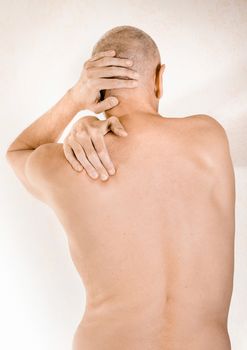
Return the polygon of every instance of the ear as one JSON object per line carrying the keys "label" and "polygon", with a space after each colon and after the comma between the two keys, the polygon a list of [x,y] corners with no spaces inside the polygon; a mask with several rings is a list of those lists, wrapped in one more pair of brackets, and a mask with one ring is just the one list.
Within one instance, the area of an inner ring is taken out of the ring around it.
{"label": "ear", "polygon": [[161,65],[160,65],[157,67],[155,81],[155,95],[159,100],[162,97],[163,93],[163,73],[165,68],[165,64]]}

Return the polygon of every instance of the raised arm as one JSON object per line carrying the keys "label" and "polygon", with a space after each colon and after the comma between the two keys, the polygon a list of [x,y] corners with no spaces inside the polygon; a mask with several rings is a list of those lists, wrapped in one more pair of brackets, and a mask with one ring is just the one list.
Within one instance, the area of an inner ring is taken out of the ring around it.
{"label": "raised arm", "polygon": [[50,143],[56,143],[64,129],[71,120],[77,114],[78,110],[72,99],[69,90],[56,104],[43,115],[40,117],[24,130],[11,144],[7,150],[6,157],[15,173],[27,190],[37,197],[39,197],[37,189],[33,189],[26,173],[26,165],[29,158],[32,154],[34,152],[44,145]]}
{"label": "raised arm", "polygon": [[[26,168],[27,161],[33,152],[47,143],[56,143],[64,129],[68,124],[80,110],[87,109],[97,113],[102,112],[115,106],[119,101],[114,97],[110,97],[102,101],[99,100],[101,90],[124,88],[135,88],[138,84],[136,76],[134,76],[134,71],[128,68],[127,59],[114,58],[116,66],[109,66],[109,59],[112,60],[115,55],[115,51],[106,51],[108,52],[99,53],[91,58],[85,63],[80,77],[77,83],[70,89],[65,94],[56,104],[24,130],[11,144],[7,150],[6,156],[16,175],[20,179],[27,190],[38,196],[37,189],[33,189],[30,182],[27,177],[25,168]],[[130,79],[117,79],[113,76],[127,77]],[[37,161],[37,166],[45,167],[45,164],[40,164]]]}

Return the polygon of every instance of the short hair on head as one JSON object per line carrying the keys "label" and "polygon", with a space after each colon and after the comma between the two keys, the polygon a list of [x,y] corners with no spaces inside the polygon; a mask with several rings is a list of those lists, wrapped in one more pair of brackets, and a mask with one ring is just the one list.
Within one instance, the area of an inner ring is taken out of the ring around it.
{"label": "short hair on head", "polygon": [[133,60],[133,65],[131,68],[138,71],[143,77],[150,78],[156,71],[158,65],[160,65],[160,55],[159,50],[156,44],[152,38],[146,33],[142,30],[138,28],[131,26],[119,26],[111,29],[104,34],[95,45],[92,52],[92,56],[101,51],[114,50],[116,51],[116,57],[128,58]]}

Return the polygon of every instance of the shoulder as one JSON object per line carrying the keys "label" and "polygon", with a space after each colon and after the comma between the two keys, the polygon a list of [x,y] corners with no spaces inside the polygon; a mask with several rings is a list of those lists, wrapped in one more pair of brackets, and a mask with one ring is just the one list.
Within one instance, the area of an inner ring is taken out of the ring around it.
{"label": "shoulder", "polygon": [[203,163],[203,158],[205,161],[204,165],[210,165],[210,162],[216,162],[220,159],[230,155],[230,149],[227,134],[224,128],[214,117],[203,114],[197,114],[179,118],[169,118],[169,128],[163,128],[163,130],[169,129],[171,135],[175,135],[174,139],[184,151],[185,154],[190,155],[199,161],[199,163]]}
{"label": "shoulder", "polygon": [[49,171],[51,167],[57,166],[61,166],[63,163],[62,153],[63,149],[62,148],[62,144],[58,143],[47,143],[49,144],[44,144],[37,147],[31,155],[28,160],[27,169],[31,170],[29,169],[36,170],[34,169],[40,170],[42,169],[44,173],[47,171]]}
{"label": "shoulder", "polygon": [[230,148],[228,139],[226,131],[222,125],[212,116],[201,114],[203,115],[195,115],[184,118],[188,124],[188,136],[192,143],[194,141],[196,145],[210,157],[216,160],[220,158],[225,158],[230,156]]}
{"label": "shoulder", "polygon": [[184,119],[189,121],[187,122],[190,122],[192,128],[200,134],[200,136],[215,136],[220,141],[227,141],[227,137],[226,132],[223,126],[213,117],[208,115],[201,114],[199,115],[194,115],[184,118]]}
{"label": "shoulder", "polygon": [[160,118],[165,130],[167,129],[167,121],[169,121],[169,125],[171,130],[177,130],[181,136],[183,135],[192,137],[193,139],[197,137],[195,136],[201,137],[205,136],[205,142],[208,137],[216,137],[220,141],[227,141],[227,137],[226,132],[223,126],[213,117],[208,115],[202,114],[195,114],[197,115],[192,115],[184,117]]}
{"label": "shoulder", "polygon": [[220,193],[221,198],[227,202],[229,198],[232,198],[232,202],[234,202],[235,190],[235,180],[234,169],[231,157],[230,147],[226,131],[222,125],[213,117],[206,115],[196,115],[196,116],[187,117],[191,124],[191,128],[193,136],[191,138],[194,140],[193,147],[199,150],[199,156],[200,158],[210,171],[215,180],[215,191]]}
{"label": "shoulder", "polygon": [[31,184],[34,186],[41,188],[46,184],[51,181],[56,179],[61,173],[61,169],[65,169],[72,170],[64,155],[63,150],[63,144],[59,143],[49,143],[40,146],[35,149],[30,156],[27,162],[26,167],[26,174]]}

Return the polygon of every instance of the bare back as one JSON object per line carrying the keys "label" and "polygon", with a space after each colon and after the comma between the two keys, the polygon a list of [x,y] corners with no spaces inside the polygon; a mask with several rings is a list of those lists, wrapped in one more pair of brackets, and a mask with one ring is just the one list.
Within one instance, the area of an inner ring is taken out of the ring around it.
{"label": "bare back", "polygon": [[215,350],[230,350],[230,343],[227,331],[227,318],[232,289],[234,234],[234,197],[230,162],[221,173],[222,164],[217,164],[217,155],[206,147],[207,141],[200,136],[206,122],[196,121],[192,118],[155,118],[138,123],[138,129],[130,128],[128,137],[120,138],[112,134],[106,134],[106,143],[117,172],[106,182],[92,180],[86,174],[74,172],[65,159],[61,144],[55,144],[49,152],[53,153],[53,171],[43,179],[43,187],[47,194],[47,202],[53,209],[66,230],[72,258],[86,288],[86,311],[74,337],[73,350],[80,350]]}

